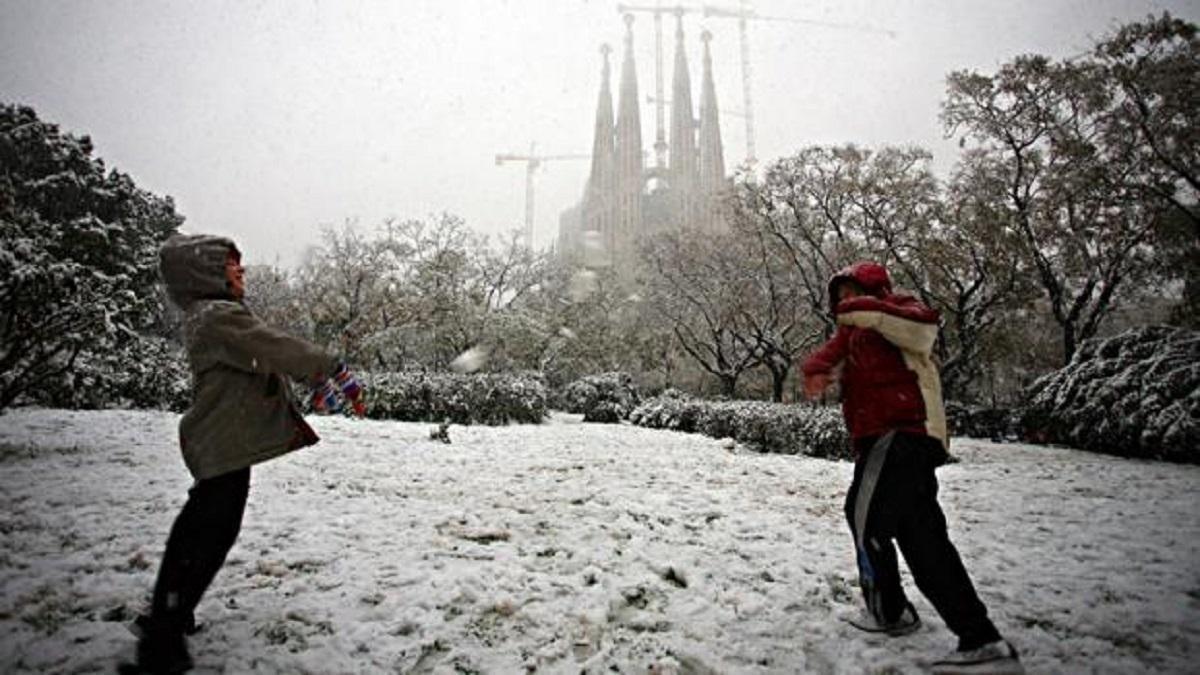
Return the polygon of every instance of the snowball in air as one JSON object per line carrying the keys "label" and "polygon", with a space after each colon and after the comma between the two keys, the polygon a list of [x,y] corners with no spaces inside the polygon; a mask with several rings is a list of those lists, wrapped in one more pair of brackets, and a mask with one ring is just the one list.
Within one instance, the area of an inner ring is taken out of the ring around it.
{"label": "snowball in air", "polygon": [[568,292],[569,295],[573,301],[578,302],[583,300],[595,290],[597,274],[591,270],[583,269],[572,276]]}
{"label": "snowball in air", "polygon": [[452,361],[449,366],[454,372],[461,373],[469,373],[477,371],[486,363],[488,355],[488,349],[477,346],[469,349],[463,352]]}

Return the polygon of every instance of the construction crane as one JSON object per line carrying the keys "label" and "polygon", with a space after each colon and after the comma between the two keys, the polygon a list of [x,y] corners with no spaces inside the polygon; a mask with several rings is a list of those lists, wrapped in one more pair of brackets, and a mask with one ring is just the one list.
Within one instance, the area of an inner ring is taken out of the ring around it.
{"label": "construction crane", "polygon": [[591,159],[591,154],[573,154],[539,155],[535,154],[535,144],[531,143],[529,154],[503,153],[495,155],[495,165],[500,166],[507,162],[526,162],[525,209],[524,233],[526,246],[533,251],[534,191],[534,174],[544,163],[549,161]]}
{"label": "construction crane", "polygon": [[665,169],[667,148],[664,126],[666,100],[663,95],[662,16],[666,12],[681,17],[686,14],[701,14],[706,18],[737,19],[739,31],[744,113],[737,115],[745,119],[747,163],[753,165],[757,160],[756,155],[751,86],[751,62],[747,23],[752,20],[784,22],[878,33],[895,38],[894,32],[865,25],[764,15],[759,14],[749,6],[747,0],[742,0],[740,8],[732,9],[709,5],[700,7],[679,5],[665,6],[658,0],[654,6],[622,4],[617,5],[618,12],[622,14],[638,12],[653,14],[655,23],[655,41],[656,69],[655,73],[656,133],[655,151],[657,169]]}
{"label": "construction crane", "polygon": [[752,166],[757,161],[755,143],[754,122],[751,89],[751,66],[747,23],[751,20],[786,22],[880,33],[893,37],[895,32],[868,26],[845,23],[761,15],[750,8],[747,0],[743,0],[738,10],[705,5],[703,9],[704,18],[722,18],[737,19],[739,32],[743,91],[743,100],[747,154],[746,162]]}
{"label": "construction crane", "polygon": [[[719,108],[720,115],[729,115],[744,118],[745,116],[745,112],[735,109]],[[645,99],[647,103],[656,103],[660,100],[648,94]],[[670,106],[673,102],[669,99],[663,101],[664,106]]]}

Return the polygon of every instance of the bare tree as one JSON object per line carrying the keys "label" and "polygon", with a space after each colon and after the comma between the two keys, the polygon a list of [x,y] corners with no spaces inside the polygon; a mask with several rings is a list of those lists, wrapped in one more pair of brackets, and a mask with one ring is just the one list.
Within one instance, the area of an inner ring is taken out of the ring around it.
{"label": "bare tree", "polygon": [[651,304],[671,326],[680,347],[703,369],[718,379],[722,396],[733,397],[736,393],[737,381],[743,373],[761,362],[762,350],[753,336],[745,332],[746,324],[741,319],[743,305],[751,295],[750,289],[754,282],[753,271],[746,263],[732,233],[698,236],[694,232],[672,231],[660,234],[645,243],[643,253],[650,269]]}
{"label": "bare tree", "polygon": [[1061,334],[1062,359],[1069,361],[1079,341],[1093,335],[1110,311],[1122,282],[1145,273],[1148,248],[1157,210],[1134,197],[1128,189],[1127,167],[1107,163],[1102,152],[1103,122],[1113,100],[1101,69],[1089,63],[1053,63],[1041,56],[1025,56],[1005,65],[993,77],[963,71],[951,74],[942,118],[952,132],[961,130],[976,144],[971,169],[982,172],[981,180],[996,180],[1002,185],[1008,217],[1029,267],[1035,272]]}
{"label": "bare tree", "polygon": [[1002,207],[1003,197],[996,181],[986,179],[987,171],[968,169],[972,160],[969,153],[947,188],[938,216],[919,239],[920,269],[926,280],[924,288],[930,304],[942,311],[943,327],[938,349],[942,364],[943,384],[949,398],[968,401],[974,398],[985,376],[989,376],[993,396],[997,360],[1014,356],[998,349],[997,332],[1019,332],[1019,326],[1005,325],[1003,321],[1016,308],[1027,307],[1034,293],[1022,262],[1019,243],[1008,212]]}
{"label": "bare tree", "polygon": [[[996,219],[994,184],[979,180],[984,174],[959,179],[948,189],[943,188],[931,173],[929,152],[917,147],[884,147],[874,151],[848,146],[828,148],[808,148],[769,166],[764,181],[745,180],[738,182],[733,221],[745,231],[760,230],[782,258],[791,262],[790,281],[798,290],[797,303],[806,309],[806,326],[824,326],[826,335],[834,327],[825,286],[831,274],[857,259],[870,258],[890,268],[895,284],[943,312],[947,323],[937,349],[945,364],[948,390],[955,395],[964,395],[981,375],[982,341],[997,320],[998,310],[1011,301],[1018,273],[1012,235],[1005,235],[1005,221]],[[799,342],[808,345],[815,336],[801,331]]]}
{"label": "bare tree", "polygon": [[1165,14],[1141,22],[1128,24],[1097,44],[1092,55],[1107,76],[1112,88],[1112,100],[1103,120],[1103,143],[1109,160],[1132,168],[1124,175],[1132,181],[1130,186],[1150,198],[1163,200],[1173,207],[1175,215],[1190,222],[1195,236],[1200,237],[1200,214],[1195,207],[1200,196],[1200,48],[1196,26]]}
{"label": "bare tree", "polygon": [[795,282],[799,284],[801,295],[812,317],[822,322],[826,333],[832,332],[834,325],[829,310],[826,289],[829,278],[838,270],[862,256],[867,248],[855,225],[856,211],[851,195],[852,165],[862,161],[863,151],[851,146],[836,148],[810,147],[769,164],[762,181],[744,175],[736,182],[731,217],[745,227],[752,224],[772,239],[792,265]]}
{"label": "bare tree", "polygon": [[322,229],[322,244],[310,250],[295,276],[299,304],[307,313],[313,339],[341,353],[353,362],[373,366],[381,365],[377,360],[381,355],[364,344],[364,339],[375,330],[374,321],[378,318],[385,273],[383,255],[375,241],[362,233],[352,221],[346,221],[340,229],[329,227]]}
{"label": "bare tree", "polygon": [[738,307],[735,318],[740,326],[738,331],[753,339],[759,362],[771,375],[773,401],[782,402],[786,382],[797,357],[817,343],[822,335],[822,322],[813,320],[808,297],[795,267],[775,238],[757,219],[736,211],[730,222],[734,237],[732,243],[738,247],[750,273],[745,301]]}

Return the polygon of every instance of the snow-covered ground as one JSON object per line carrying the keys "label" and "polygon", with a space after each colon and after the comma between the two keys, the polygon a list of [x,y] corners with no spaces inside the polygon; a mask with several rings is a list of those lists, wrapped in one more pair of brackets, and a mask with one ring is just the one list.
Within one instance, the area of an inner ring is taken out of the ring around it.
{"label": "snow-covered ground", "polygon": [[[851,543],[843,522],[842,499],[853,468],[848,463],[749,453],[704,437],[630,427],[583,424],[576,417],[558,416],[543,426],[451,428],[452,445],[429,440],[430,425],[315,418],[323,443],[255,468],[244,530],[197,614],[205,628],[190,640],[199,672],[361,673],[370,672],[722,672],[911,673],[953,646],[953,637],[915,589],[911,594],[926,622],[918,634],[892,639],[864,636],[840,620],[858,608]],[[956,439],[955,451],[964,461],[938,470],[951,533],[1002,632],[1020,648],[1030,673],[1194,673],[1200,660],[1200,467],[1131,461],[1064,450]],[[16,410],[0,417],[0,671],[101,672],[132,654],[132,638],[123,625],[146,602],[166,535],[191,483],[176,449],[176,415],[152,412]]]}

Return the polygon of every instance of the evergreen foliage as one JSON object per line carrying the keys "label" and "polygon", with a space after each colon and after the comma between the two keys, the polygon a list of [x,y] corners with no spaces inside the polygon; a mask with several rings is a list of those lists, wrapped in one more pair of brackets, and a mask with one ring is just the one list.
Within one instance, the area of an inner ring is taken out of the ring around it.
{"label": "evergreen foliage", "polygon": [[169,410],[182,413],[191,402],[190,374],[182,348],[171,340],[154,336],[139,335],[104,351],[84,350],[80,355],[71,371],[49,383],[45,389],[37,392],[36,400],[43,405],[74,409],[97,409],[112,408]]}
{"label": "evergreen foliage", "polygon": [[997,441],[1007,440],[1018,436],[1018,425],[1015,414],[1011,409],[973,406],[954,402],[946,402],[946,414],[949,433],[953,436],[987,439]]}
{"label": "evergreen foliage", "polygon": [[557,406],[567,412],[584,415],[584,421],[595,422],[614,423],[626,418],[641,401],[641,395],[630,374],[622,372],[612,372],[582,377],[568,385],[557,395]]}
{"label": "evergreen foliage", "polygon": [[[35,400],[59,386],[70,386],[81,362],[91,369],[108,362],[117,368],[130,364],[114,358],[122,350],[135,361],[141,356],[128,350],[159,325],[164,309],[161,295],[156,292],[158,247],[182,222],[170,198],[160,198],[137,187],[127,175],[105,168],[103,161],[93,156],[90,138],[61,132],[57,125],[42,121],[30,107],[0,104],[0,410],[24,397]],[[72,398],[96,400],[100,396],[77,391]],[[85,376],[76,385],[92,381]]]}
{"label": "evergreen foliage", "polygon": [[1092,339],[1082,342],[1071,362],[1065,367],[1036,381],[1028,392],[1029,402],[1020,419],[1026,435],[1032,440],[1065,444],[1078,448],[1122,456],[1200,463],[1200,332],[1166,326],[1150,326],[1134,329],[1113,337]]}
{"label": "evergreen foliage", "polygon": [[366,389],[369,418],[403,421],[444,422],[459,424],[505,425],[511,423],[540,424],[547,415],[547,389],[539,377],[526,373],[461,375],[457,374],[412,372],[389,373],[367,373],[360,377]]}
{"label": "evergreen foliage", "polygon": [[708,401],[668,393],[647,400],[629,415],[630,422],[640,426],[703,434],[715,438],[730,438],[761,452],[803,455],[835,459],[850,459],[850,443],[840,409],[830,407],[816,407],[752,401]]}

